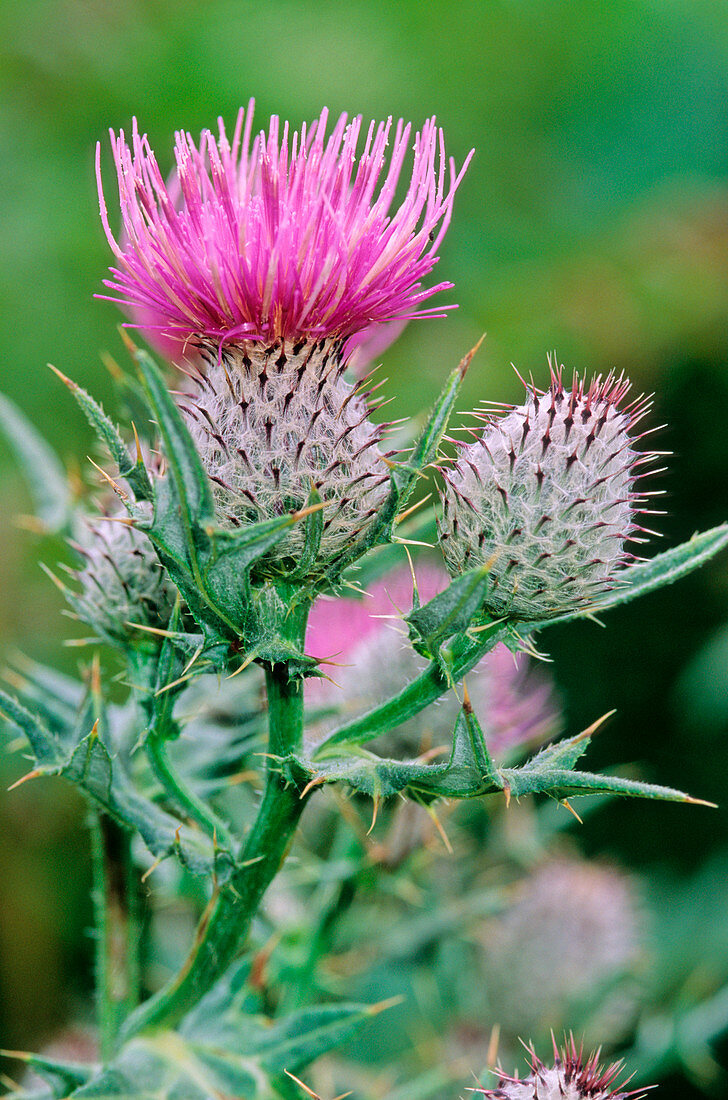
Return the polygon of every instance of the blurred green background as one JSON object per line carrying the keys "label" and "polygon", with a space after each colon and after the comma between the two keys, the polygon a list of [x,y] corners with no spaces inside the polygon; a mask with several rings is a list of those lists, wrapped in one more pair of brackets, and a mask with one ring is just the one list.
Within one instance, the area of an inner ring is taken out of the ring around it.
{"label": "blurred green background", "polygon": [[[637,390],[656,391],[653,423],[668,422],[656,445],[675,452],[661,481],[669,514],[657,522],[669,544],[728,517],[728,10],[721,0],[611,0],[610,4],[556,0],[304,2],[225,0],[4,0],[0,4],[0,386],[48,436],[74,469],[84,465],[90,435],[66,392],[45,367],[49,360],[104,400],[111,388],[98,352],[121,354],[115,307],[93,299],[110,260],[98,218],[93,165],[95,142],[137,116],[166,170],[175,127],[198,132],[255,95],[259,123],[275,112],[297,125],[327,107],[377,118],[391,114],[418,122],[436,112],[458,164],[473,145],[477,154],[458,196],[436,276],[453,280],[459,309],[446,320],[415,322],[385,357],[392,417],[418,410],[435,396],[445,371],[487,330],[487,340],[470,373],[463,405],[519,397],[511,362],[543,382],[547,350],[555,348],[568,369],[628,371]],[[618,714],[592,751],[593,767],[625,759],[654,781],[685,787],[701,797],[725,803],[728,760],[728,562],[724,558],[682,584],[609,616],[605,631],[589,624],[551,632],[543,639],[565,697],[571,733],[614,706]],[[46,1039],[74,1010],[89,988],[88,907],[82,808],[70,794],[42,780],[0,799],[0,1045],[29,1047]],[[649,877],[686,874],[728,847],[728,818],[723,811],[620,802],[590,816],[581,835],[586,852],[611,854]],[[55,593],[38,568],[39,543],[12,519],[28,505],[18,474],[4,450],[0,455],[0,631],[2,646],[73,667],[76,657],[58,642],[68,629]],[[8,758],[0,769],[8,783],[20,773],[22,761]],[[728,894],[724,877],[710,888]]]}

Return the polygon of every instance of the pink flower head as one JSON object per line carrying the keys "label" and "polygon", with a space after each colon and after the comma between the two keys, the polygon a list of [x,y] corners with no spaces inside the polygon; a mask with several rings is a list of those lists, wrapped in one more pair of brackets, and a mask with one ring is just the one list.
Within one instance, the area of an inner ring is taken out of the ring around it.
{"label": "pink flower head", "polygon": [[454,196],[471,156],[458,174],[451,158],[447,175],[443,133],[430,118],[415,135],[411,178],[403,202],[391,211],[411,138],[411,124],[370,123],[358,154],[363,119],[341,115],[327,138],[328,110],[311,125],[293,133],[273,115],[268,130],[252,138],[252,100],[246,112],[240,109],[231,144],[220,119],[218,138],[205,129],[197,146],[189,133],[176,133],[176,170],[166,184],[146,136],[140,134],[134,121],[130,146],[123,132],[110,137],[118,178],[123,231],[118,241],[110,229],[100,176],[100,149],[96,155],[102,223],[119,266],[111,268],[109,299],[129,308],[139,326],[169,342],[200,338],[220,344],[236,341],[356,336],[374,325],[421,316],[442,316],[447,306],[422,309],[422,302],[453,284],[443,282],[426,289],[421,284],[436,264],[438,248],[450,221]]}

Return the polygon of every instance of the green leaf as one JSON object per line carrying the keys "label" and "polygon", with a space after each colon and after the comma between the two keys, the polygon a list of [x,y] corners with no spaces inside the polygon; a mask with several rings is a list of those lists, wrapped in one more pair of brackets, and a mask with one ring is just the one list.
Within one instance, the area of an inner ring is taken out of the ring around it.
{"label": "green leaf", "polygon": [[465,375],[472,360],[482,343],[482,339],[465,355],[456,368],[452,371],[414,448],[408,463],[399,466],[393,471],[392,479],[400,495],[399,499],[400,507],[405,504],[421,472],[436,459],[458,396]]}
{"label": "green leaf", "polygon": [[210,484],[189,432],[179,411],[168,391],[164,379],[149,355],[141,349],[136,349],[134,356],[140,372],[144,388],[156,417],[164,448],[165,457],[169,465],[171,480],[175,488],[176,505],[186,514],[188,530],[193,523],[204,526],[214,522],[214,507]]}
{"label": "green leaf", "polygon": [[[153,523],[142,526],[156,546],[160,559],[181,591],[193,615],[205,631],[208,642],[246,640],[246,653],[251,647],[245,636],[261,634],[256,626],[248,576],[255,563],[283,537],[290,525],[304,518],[303,514],[294,513],[234,530],[223,530],[215,525],[214,503],[209,481],[184,420],[167,390],[163,378],[148,355],[138,348],[135,354],[145,390],[157,420],[168,465],[166,475],[155,479],[155,502]],[[315,538],[315,522],[310,535]]]}
{"label": "green leaf", "polygon": [[368,526],[363,536],[338,557],[326,574],[327,583],[333,581],[348,567],[376,544],[390,542],[397,517],[405,506],[418,480],[426,469],[437,457],[457,396],[471,360],[480,346],[481,340],[461,361],[451,373],[407,462],[397,463],[392,468],[390,480],[390,492],[381,507],[375,521]]}
{"label": "green leaf", "polygon": [[66,1097],[71,1091],[87,1082],[93,1075],[97,1068],[92,1064],[84,1064],[53,1059],[32,1052],[0,1050],[0,1056],[14,1059],[21,1062],[49,1083],[57,1097]]}
{"label": "green leaf", "polygon": [[616,776],[575,771],[565,768],[550,767],[538,769],[503,769],[501,774],[511,795],[518,797],[527,794],[546,794],[558,799],[587,794],[604,793],[709,806],[714,805],[675,789]]}
{"label": "green leaf", "polygon": [[5,692],[0,690],[0,713],[27,736],[37,763],[30,775],[61,775],[79,787],[120,824],[139,832],[153,856],[163,858],[175,854],[192,873],[206,875],[216,873],[220,882],[224,881],[232,870],[232,860],[213,845],[200,831],[180,823],[178,819],[167,813],[136,789],[120,753],[112,754],[87,717],[86,736],[62,737],[50,731],[39,717]]}
{"label": "green leaf", "polygon": [[[436,700],[467,674],[497,643],[511,637],[508,625],[495,623],[491,629],[477,634],[475,638],[460,634],[446,647],[441,650],[441,660],[432,662],[415,680],[395,696],[363,715],[337,728],[318,747],[315,754],[317,760],[336,751],[335,745],[344,744],[360,744],[373,739],[402,723]],[[443,664],[447,665],[447,674],[443,668]]]}
{"label": "green leaf", "polygon": [[618,575],[618,586],[612,591],[601,596],[595,604],[587,609],[568,613],[552,619],[526,624],[527,631],[539,630],[556,623],[562,623],[578,619],[592,618],[613,607],[618,606],[676,581],[703,565],[728,546],[728,523],[695,535],[685,543],[657,555],[648,561],[636,564],[622,570]]}
{"label": "green leaf", "polygon": [[58,533],[68,526],[72,511],[72,501],[65,470],[55,453],[26,417],[8,398],[0,394],[0,426],[12,449],[27,482],[36,516],[49,533]]}
{"label": "green leaf", "polygon": [[468,705],[461,710],[456,725],[449,761],[439,764],[401,761],[376,757],[372,754],[349,754],[316,762],[296,757],[292,763],[296,781],[301,782],[301,772],[305,782],[316,784],[342,782],[378,801],[405,791],[418,800],[431,800],[435,798],[470,798],[504,789],[500,774],[490,757],[480,725]]}
{"label": "green leaf", "polygon": [[299,1072],[321,1055],[341,1045],[388,1005],[333,1004],[306,1009],[274,1022],[260,1015],[252,1015],[257,1001],[243,982],[250,966],[234,967],[183,1021],[178,1031],[158,1030],[128,1042],[110,1066],[73,1095],[80,1097],[140,1100],[141,1096],[163,1100],[171,1096],[185,1100],[207,1100],[211,1097],[232,1096],[247,1100],[268,1100],[272,1092],[272,1081],[286,1072]]}
{"label": "green leaf", "polygon": [[322,499],[316,487],[312,484],[305,510],[312,509],[305,520],[305,538],[304,547],[297,568],[288,575],[288,579],[305,578],[311,573],[317,560],[324,526]]}
{"label": "green leaf", "polygon": [[54,367],[51,368],[69,389],[90,424],[116,464],[120,475],[128,482],[137,500],[147,501],[152,499],[152,486],[145,466],[140,455],[133,460],[117,428],[107,415],[101,405],[76,383]]}

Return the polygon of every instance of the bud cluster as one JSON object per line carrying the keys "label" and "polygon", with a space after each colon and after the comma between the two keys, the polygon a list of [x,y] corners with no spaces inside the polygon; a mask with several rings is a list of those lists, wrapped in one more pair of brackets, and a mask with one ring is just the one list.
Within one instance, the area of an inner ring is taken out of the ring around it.
{"label": "bud cluster", "polygon": [[449,570],[453,575],[488,562],[492,581],[487,604],[490,613],[528,620],[548,618],[586,605],[619,581],[619,571],[633,558],[626,545],[641,530],[634,518],[644,499],[635,489],[639,466],[654,459],[654,453],[637,453],[631,432],[650,406],[643,397],[619,408],[631,385],[622,377],[595,378],[588,387],[575,376],[570,388],[563,386],[562,369],[551,367],[551,383],[545,393],[530,385],[524,405],[482,416],[486,425],[472,441],[461,445],[453,469],[443,472],[445,484],[440,530],[441,544]]}

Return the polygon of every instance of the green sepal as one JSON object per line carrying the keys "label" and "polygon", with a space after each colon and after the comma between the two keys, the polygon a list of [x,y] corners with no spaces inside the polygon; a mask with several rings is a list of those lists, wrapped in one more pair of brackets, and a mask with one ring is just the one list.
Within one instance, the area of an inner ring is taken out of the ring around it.
{"label": "green sepal", "polygon": [[68,528],[73,511],[71,494],[65,470],[57,455],[17,406],[4,396],[0,394],[0,426],[18,462],[29,489],[36,517],[49,533],[59,533]]}
{"label": "green sepal", "polygon": [[481,610],[489,585],[489,566],[485,565],[466,572],[452,581],[446,589],[424,605],[412,611],[405,619],[409,626],[410,639],[415,649],[424,656],[432,660],[437,659],[442,645],[454,635],[465,632]]}
{"label": "green sepal", "polygon": [[[176,854],[182,864],[195,874],[208,875],[216,873],[219,881],[225,881],[233,868],[230,859],[213,846],[201,832],[179,823],[178,819],[167,813],[136,789],[119,755],[110,752],[97,731],[93,731],[93,706],[89,702],[80,715],[78,729],[63,736],[51,731],[39,717],[5,692],[0,689],[0,713],[28,738],[35,760],[32,776],[60,775],[77,785],[120,824],[138,832],[154,857],[163,858]],[[88,733],[78,732],[85,720]]]}
{"label": "green sepal", "polygon": [[119,474],[129,485],[137,501],[150,501],[153,494],[151,481],[140,454],[134,461],[117,427],[106,414],[102,406],[75,382],[53,368],[55,372],[67,386],[90,424],[116,464]]}
{"label": "green sepal", "polygon": [[648,561],[635,564],[619,572],[616,577],[617,585],[612,591],[604,594],[589,608],[571,612],[551,619],[525,624],[525,629],[529,632],[539,630],[551,625],[581,619],[597,617],[603,612],[675,582],[704,564],[728,546],[728,523],[694,535],[690,540],[657,555]]}

